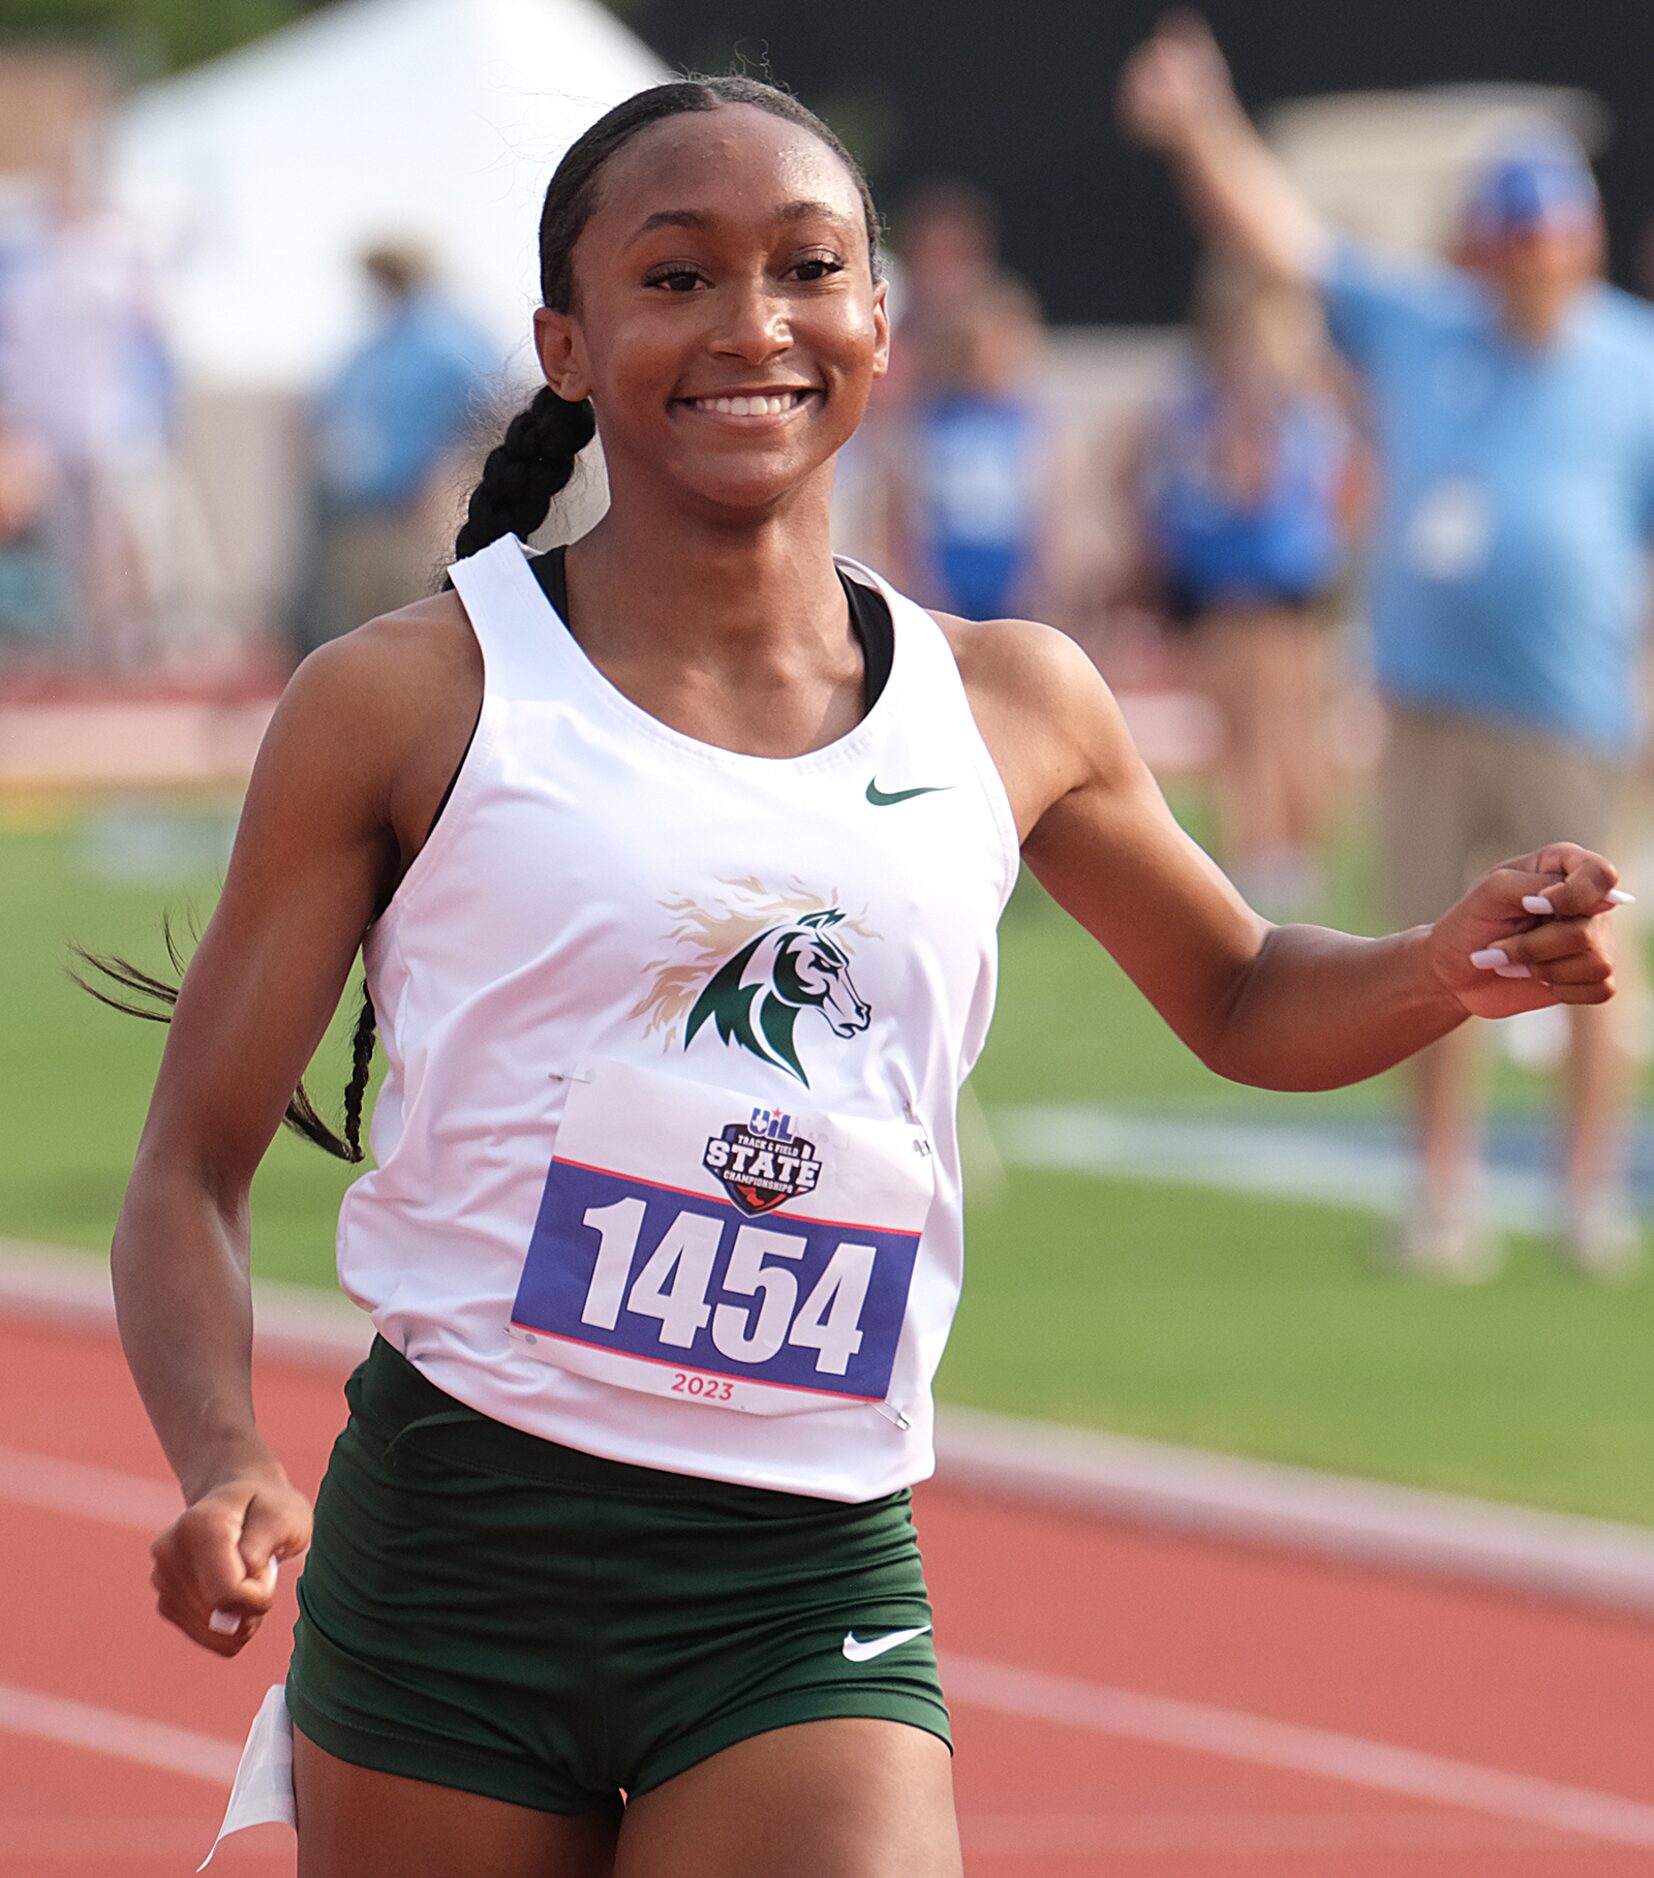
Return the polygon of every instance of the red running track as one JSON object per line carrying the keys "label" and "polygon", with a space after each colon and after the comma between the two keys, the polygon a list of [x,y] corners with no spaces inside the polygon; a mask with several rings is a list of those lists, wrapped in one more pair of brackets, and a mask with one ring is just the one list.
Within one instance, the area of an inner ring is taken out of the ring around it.
{"label": "red running track", "polygon": [[[931,1484],[917,1496],[957,1730],[959,1807],[971,1878],[1631,1878],[1654,1870],[1654,1626],[1632,1618],[1045,1511]],[[228,1664],[194,1649],[152,1615],[146,1552],[153,1514],[169,1504],[169,1478],[109,1334],[0,1324],[0,1517],[6,1537],[0,1652],[0,1873],[6,1878],[154,1878],[193,1871],[215,1831],[236,1749],[263,1689],[282,1675],[292,1587],[252,1647]],[[312,1369],[266,1363],[259,1372],[259,1413],[298,1482],[313,1488],[343,1410],[335,1381]],[[232,1878],[291,1878],[292,1840],[269,1826],[226,1843],[214,1867]]]}

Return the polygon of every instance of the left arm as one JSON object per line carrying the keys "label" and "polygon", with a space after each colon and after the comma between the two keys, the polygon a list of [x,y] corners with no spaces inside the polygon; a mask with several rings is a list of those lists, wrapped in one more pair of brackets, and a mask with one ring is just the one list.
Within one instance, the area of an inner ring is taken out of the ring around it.
{"label": "left arm", "polygon": [[[1277,1089],[1326,1089],[1375,1075],[1448,1032],[1470,1015],[1500,1016],[1558,1002],[1595,1004],[1613,995],[1606,918],[1618,875],[1602,858],[1563,843],[1494,869],[1434,925],[1373,940],[1307,926],[1274,927],[1252,911],[1218,868],[1179,827],[1134,746],[1112,695],[1084,655],[1060,634],[1019,621],[973,627],[946,620],[977,717],[1011,795],[1027,863],[1057,901],[1104,945],[1179,1037],[1213,1070],[1236,1081]],[[1522,902],[1538,895],[1554,910],[1538,915]],[[1506,961],[1471,962],[1496,947]]]}

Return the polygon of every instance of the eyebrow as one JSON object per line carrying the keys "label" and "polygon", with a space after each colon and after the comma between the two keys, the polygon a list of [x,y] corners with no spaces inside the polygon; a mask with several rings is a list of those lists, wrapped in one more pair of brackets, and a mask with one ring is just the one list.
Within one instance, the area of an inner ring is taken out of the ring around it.
{"label": "eyebrow", "polygon": [[[660,228],[669,227],[703,230],[714,226],[719,218],[716,213],[691,209],[660,210],[648,216],[633,233],[626,245],[631,246],[648,234]],[[772,218],[776,225],[783,226],[818,217],[844,224],[846,219],[840,210],[822,200],[798,199],[782,205]]]}

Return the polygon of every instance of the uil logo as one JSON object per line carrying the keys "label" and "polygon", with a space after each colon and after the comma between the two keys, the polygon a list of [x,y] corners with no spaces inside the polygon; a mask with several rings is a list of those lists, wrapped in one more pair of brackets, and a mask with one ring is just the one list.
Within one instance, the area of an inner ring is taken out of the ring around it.
{"label": "uil logo", "polygon": [[648,1031],[665,1031],[668,1049],[681,1037],[686,1050],[709,1025],[724,1043],[744,1050],[809,1085],[796,1034],[801,1019],[821,1018],[830,1033],[843,1039],[868,1029],[872,1010],[857,990],[851,974],[850,935],[877,937],[835,903],[800,891],[779,897],[765,894],[756,879],[722,883],[717,905],[684,900],[666,903],[675,918],[673,951],[693,950],[693,962],[677,958],[653,962],[654,986],[631,1014],[648,1019]]}

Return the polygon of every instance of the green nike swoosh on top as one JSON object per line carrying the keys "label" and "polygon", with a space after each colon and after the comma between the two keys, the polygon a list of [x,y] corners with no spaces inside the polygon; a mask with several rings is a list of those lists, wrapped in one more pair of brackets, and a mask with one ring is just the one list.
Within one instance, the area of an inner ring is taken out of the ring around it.
{"label": "green nike swoosh on top", "polygon": [[954,785],[937,785],[921,786],[887,793],[879,789],[875,780],[870,780],[866,792],[866,800],[874,806],[882,807],[894,805],[928,793],[946,792]]}

